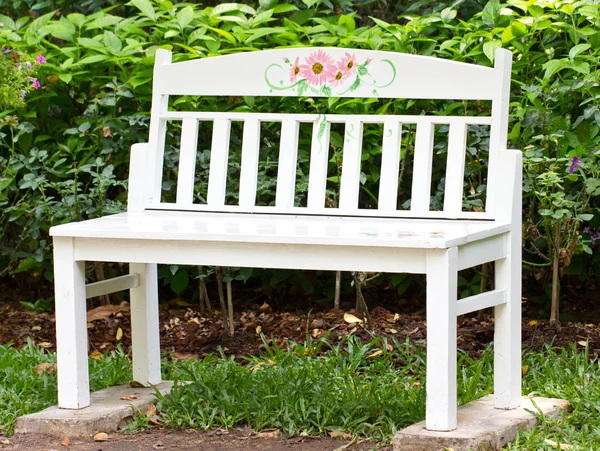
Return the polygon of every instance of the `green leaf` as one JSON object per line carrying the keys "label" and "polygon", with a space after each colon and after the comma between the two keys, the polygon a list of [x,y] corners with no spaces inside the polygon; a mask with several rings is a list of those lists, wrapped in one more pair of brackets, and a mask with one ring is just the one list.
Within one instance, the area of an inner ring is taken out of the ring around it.
{"label": "green leaf", "polygon": [[577,55],[591,48],[591,44],[578,44],[571,48],[569,52],[569,57],[570,59],[574,59]]}
{"label": "green leaf", "polygon": [[88,30],[92,30],[94,29],[110,27],[114,25],[123,21],[123,18],[103,13],[104,14],[97,17],[85,24],[85,28]]}
{"label": "green leaf", "polygon": [[122,43],[118,36],[114,33],[110,31],[105,31],[103,41],[106,47],[114,53],[119,53],[122,48]]}
{"label": "green leaf", "polygon": [[93,39],[81,37],[77,39],[77,43],[81,46],[87,48],[91,48],[95,49],[104,47],[104,44],[97,39]]}
{"label": "green leaf", "polygon": [[96,63],[102,61],[109,59],[109,56],[105,55],[93,55],[84,58],[77,62],[76,65],[83,65]]}
{"label": "green leaf", "polygon": [[592,214],[581,214],[577,217],[582,220],[585,221],[589,221],[593,219],[594,215]]}
{"label": "green leaf", "polygon": [[154,9],[154,8],[149,0],[131,0],[131,4],[136,7],[145,15],[154,21],[156,21],[156,13]]}
{"label": "green leaf", "polygon": [[67,14],[67,19],[74,24],[79,27],[84,23],[86,19],[84,15],[79,13],[73,13],[68,15]]}
{"label": "green leaf", "polygon": [[501,36],[502,40],[502,43],[507,43],[526,34],[527,30],[526,25],[518,21],[514,21],[509,26],[505,28]]}
{"label": "green leaf", "polygon": [[177,22],[182,30],[184,28],[191,23],[194,18],[194,12],[191,6],[186,6],[186,7],[182,9],[177,13],[176,18]]}
{"label": "green leaf", "polygon": [[569,61],[562,59],[558,60],[558,59],[547,61],[542,67],[545,71],[544,75],[544,79],[547,79],[551,77],[556,73],[561,70],[565,68],[569,65]]}
{"label": "green leaf", "polygon": [[218,28],[207,26],[207,28],[217,33],[226,38],[229,42],[233,44],[237,44],[236,38],[230,33],[224,30]]}
{"label": "green leaf", "polygon": [[457,10],[453,8],[449,7],[444,9],[441,12],[441,18],[445,21],[449,21],[454,19],[457,15]]}
{"label": "green leaf", "polygon": [[72,75],[70,74],[59,74],[58,76],[60,80],[64,82],[65,84],[69,84],[72,79]]}
{"label": "green leaf", "polygon": [[179,270],[175,275],[172,280],[170,286],[173,291],[177,294],[182,293],[187,287],[189,283],[189,276],[187,270]]}
{"label": "green leaf", "polygon": [[544,14],[544,9],[541,7],[537,5],[529,5],[528,7],[527,5],[527,10],[531,16],[535,17],[539,17]]}
{"label": "green leaf", "polygon": [[499,40],[495,40],[491,41],[485,42],[483,44],[483,51],[484,53],[493,64],[495,56],[497,49],[502,48],[502,42]]}

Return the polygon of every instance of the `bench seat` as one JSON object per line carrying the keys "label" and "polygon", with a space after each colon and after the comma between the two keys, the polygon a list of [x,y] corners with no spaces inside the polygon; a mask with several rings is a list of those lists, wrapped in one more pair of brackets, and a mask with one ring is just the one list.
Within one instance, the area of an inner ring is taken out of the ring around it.
{"label": "bench seat", "polygon": [[487,238],[510,231],[510,224],[496,221],[478,220],[419,220],[411,219],[336,217],[316,216],[214,213],[203,213],[175,211],[157,211],[147,210],[139,213],[122,213],[91,220],[57,226],[51,229],[51,235],[78,238],[90,238],[235,242],[319,245],[334,245],[421,248],[448,248]]}

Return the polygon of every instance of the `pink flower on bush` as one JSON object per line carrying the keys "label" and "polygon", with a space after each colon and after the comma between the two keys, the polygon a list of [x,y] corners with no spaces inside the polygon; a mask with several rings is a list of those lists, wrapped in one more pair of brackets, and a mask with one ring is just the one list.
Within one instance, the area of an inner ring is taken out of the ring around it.
{"label": "pink flower on bush", "polygon": [[353,75],[356,71],[358,66],[355,54],[344,53],[346,54],[338,64],[337,68],[341,70],[348,75]]}
{"label": "pink flower on bush", "polygon": [[290,70],[290,82],[294,83],[296,82],[301,70],[299,64],[299,56],[295,61]]}
{"label": "pink flower on bush", "polygon": [[35,89],[39,89],[41,85],[38,79],[36,78],[31,78],[33,88]]}
{"label": "pink flower on bush", "polygon": [[39,63],[41,64],[46,63],[46,60],[44,56],[40,54],[39,54],[35,57],[38,62]]}
{"label": "pink flower on bush", "polygon": [[321,86],[330,80],[335,70],[334,63],[332,57],[321,50],[318,50],[305,59],[305,64],[300,66],[300,73],[307,81],[310,85],[317,86]]}

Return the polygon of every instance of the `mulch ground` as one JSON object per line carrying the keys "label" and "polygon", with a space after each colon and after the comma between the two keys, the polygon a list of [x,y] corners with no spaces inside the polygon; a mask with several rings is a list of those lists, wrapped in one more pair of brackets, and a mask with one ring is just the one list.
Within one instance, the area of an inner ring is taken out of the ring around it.
{"label": "mulch ground", "polygon": [[[260,333],[267,337],[267,343],[283,346],[287,340],[305,342],[308,333],[314,339],[326,336],[331,343],[337,343],[339,336],[357,336],[366,341],[371,340],[371,333],[383,337],[394,337],[401,342],[407,340],[414,344],[423,344],[426,337],[426,318],[419,314],[409,315],[397,313],[378,306],[371,312],[372,326],[368,332],[360,323],[346,321],[354,311],[333,310],[312,312],[292,311],[274,311],[269,304],[251,304],[244,311],[235,313],[236,333],[231,339],[223,333],[222,318],[219,312],[202,316],[195,310],[185,306],[182,300],[175,301],[161,306],[160,316],[161,348],[165,351],[171,351],[174,358],[202,357],[222,349],[228,355],[258,355],[266,348]],[[567,322],[551,325],[546,321],[523,319],[522,339],[525,348],[536,351],[544,349],[549,342],[558,347],[565,347],[573,343],[583,347],[588,341],[591,355],[600,355],[600,327],[598,323],[573,323]],[[0,309],[0,343],[12,343],[17,347],[24,345],[29,339],[38,345],[50,350],[55,350],[55,322],[53,314],[19,310],[9,304]],[[90,352],[104,352],[115,349],[119,344],[128,352],[131,341],[129,306],[125,301],[118,305],[100,306],[88,312],[88,325]],[[474,356],[478,356],[493,339],[493,316],[489,314],[480,316],[476,315],[460,317],[458,323],[458,347]]]}

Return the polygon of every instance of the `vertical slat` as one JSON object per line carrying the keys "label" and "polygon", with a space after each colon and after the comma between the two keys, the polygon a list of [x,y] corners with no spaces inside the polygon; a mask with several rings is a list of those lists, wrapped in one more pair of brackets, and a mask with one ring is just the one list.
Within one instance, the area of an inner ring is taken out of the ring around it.
{"label": "vertical slat", "polygon": [[127,193],[127,208],[128,212],[143,212],[146,199],[146,188],[145,183],[147,179],[147,162],[149,147],[147,143],[138,143],[131,146],[128,186]]}
{"label": "vertical slat", "polygon": [[380,181],[378,205],[378,210],[389,211],[394,211],[397,209],[398,187],[398,179],[399,173],[401,137],[402,123],[389,119],[385,121],[383,131],[382,159],[380,175]]}
{"label": "vertical slat", "polygon": [[177,204],[189,204],[193,203],[194,185],[196,162],[196,157],[198,137],[198,128],[199,124],[197,119],[193,118],[183,118],[179,162],[178,176],[177,185],[177,195],[176,200]]}
{"label": "vertical slat", "polygon": [[507,149],[507,140],[511,81],[512,53],[505,49],[497,49],[495,56],[494,70],[501,73],[501,82],[498,87],[497,94],[492,101],[492,108],[491,112],[492,122],[490,129],[490,141],[488,163],[487,185],[486,196],[485,211],[491,213],[495,216],[495,202],[496,200],[495,191],[499,186],[501,182],[501,174],[497,169],[498,154]]}
{"label": "vertical slat", "polygon": [[130,263],[130,274],[139,274],[139,285],[130,290],[133,369],[133,380],[146,386],[159,384],[161,380],[160,335],[157,277],[157,264]]}
{"label": "vertical slat", "polygon": [[457,303],[458,251],[456,247],[447,249],[427,249],[426,288],[427,341],[426,391],[426,429],[436,431],[449,431],[457,428]]}
{"label": "vertical slat", "polygon": [[326,185],[329,150],[330,130],[331,125],[327,120],[324,114],[314,123],[312,135],[310,164],[309,177],[309,184],[307,204],[309,208],[323,208],[325,204]]}
{"label": "vertical slat", "polygon": [[255,205],[257,184],[260,138],[260,121],[255,118],[248,118],[244,124],[242,146],[240,182],[239,205],[243,207],[250,207]]}
{"label": "vertical slat", "polygon": [[445,179],[444,200],[444,211],[450,213],[456,213],[462,211],[462,205],[464,178],[466,148],[467,126],[465,122],[455,122],[450,124],[449,133],[448,144],[447,163]]}
{"label": "vertical slat", "polygon": [[207,198],[207,205],[216,207],[224,205],[226,185],[228,160],[230,137],[231,122],[227,119],[215,119],[213,129],[210,163],[209,180]]}
{"label": "vertical slat", "polygon": [[433,146],[434,132],[434,124],[426,120],[420,120],[417,124],[415,146],[415,150],[411,199],[411,211],[420,213],[429,211],[430,204],[432,169]]}
{"label": "vertical slat", "polygon": [[340,194],[339,207],[341,211],[350,211],[358,209],[358,201],[360,185],[360,171],[363,125],[360,121],[352,119],[346,122],[343,153],[342,168],[342,174],[340,188]]}
{"label": "vertical slat", "polygon": [[299,122],[291,119],[284,119],[282,123],[278,167],[276,195],[276,207],[289,208],[294,206],[294,201],[296,177],[296,171],[298,147]]}
{"label": "vertical slat", "polygon": [[73,409],[81,409],[90,405],[88,362],[88,342],[86,312],[85,279],[85,268],[84,261],[75,261],[74,239],[69,237],[54,237],[54,269],[56,324],[58,381],[58,404],[60,408]]}
{"label": "vertical slat", "polygon": [[[147,184],[146,191],[149,203],[157,203],[161,201],[162,185],[162,176],[167,120],[162,118],[162,114],[168,112],[168,104],[169,96],[161,93],[158,89],[153,89],[151,110],[152,112],[149,130],[149,148],[151,153],[147,159]],[[171,62],[171,52],[164,49],[158,49],[155,56],[154,73],[156,75],[160,66],[169,65]]]}

